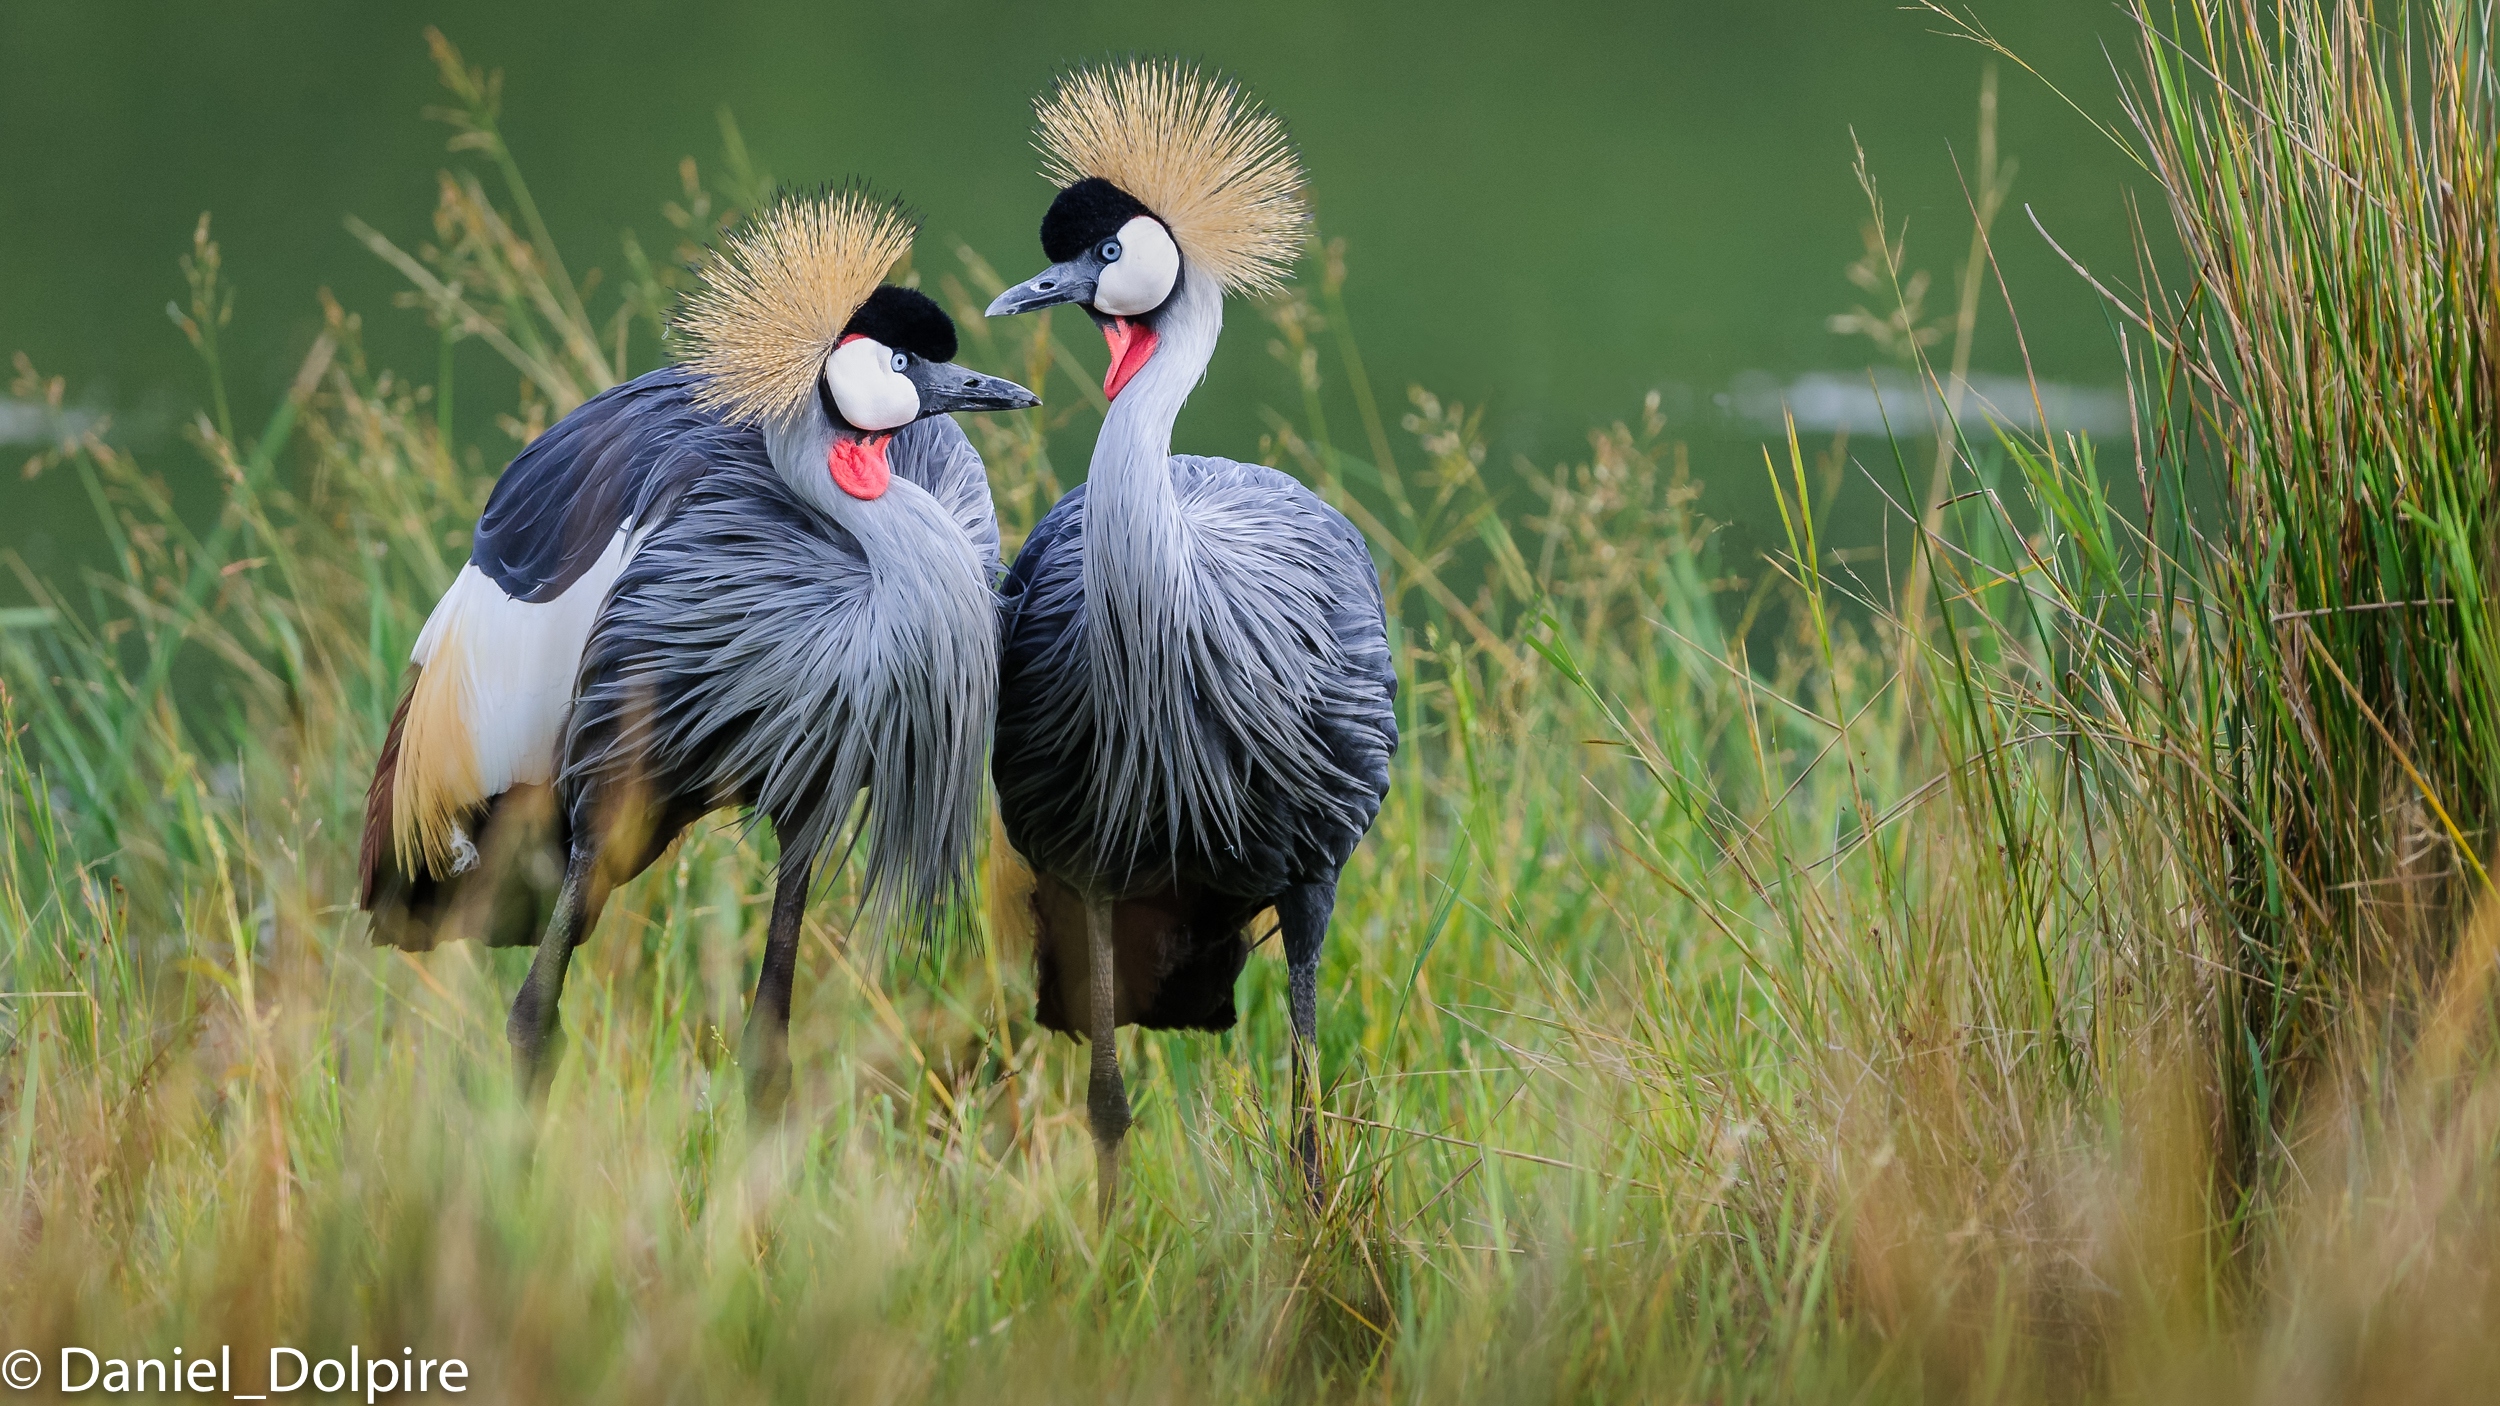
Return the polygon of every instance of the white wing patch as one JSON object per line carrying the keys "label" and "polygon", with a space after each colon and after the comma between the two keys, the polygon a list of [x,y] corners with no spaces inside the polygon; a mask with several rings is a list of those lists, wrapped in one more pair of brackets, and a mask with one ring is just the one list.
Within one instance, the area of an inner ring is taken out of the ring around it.
{"label": "white wing patch", "polygon": [[619,529],[602,555],[556,599],[535,604],[511,598],[473,563],[466,565],[429,617],[410,655],[420,671],[406,724],[394,787],[393,837],[403,866],[444,874],[458,872],[467,838],[456,822],[462,813],[513,786],[551,782],[582,653],[599,608],[639,541],[630,520]]}

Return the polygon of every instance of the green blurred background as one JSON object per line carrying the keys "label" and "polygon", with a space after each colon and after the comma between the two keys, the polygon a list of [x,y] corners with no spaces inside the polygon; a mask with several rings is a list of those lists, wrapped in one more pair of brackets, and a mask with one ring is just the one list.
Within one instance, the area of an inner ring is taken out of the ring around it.
{"label": "green blurred background", "polygon": [[[390,305],[400,281],[342,230],[352,212],[409,247],[425,238],[448,130],[419,116],[440,99],[421,30],[439,25],[474,64],[505,71],[504,129],[575,272],[617,262],[621,227],[665,252],[679,159],[719,162],[718,109],[732,109],[758,165],[787,181],[865,175],[923,211],[922,269],[948,271],[959,238],[1013,279],[1039,265],[1034,229],[1048,196],[1026,143],[1031,95],[1069,61],[1127,51],[1177,53],[1232,70],[1286,116],[1304,153],[1322,233],[1349,242],[1348,308],[1374,379],[1393,408],[1411,383],[1488,410],[1494,476],[1582,452],[1589,428],[1631,415],[1655,387],[1738,551],[1766,541],[1760,447],[1785,400],[1813,427],[1876,430],[1859,394],[1872,348],[1825,325],[1862,299],[1843,272],[1863,251],[1864,202],[1850,172],[1855,132],[1908,236],[1910,261],[1947,281],[1969,238],[1954,154],[1970,161],[1984,54],[1889,0],[1681,0],[1644,4],[1084,3],[929,0],[874,6],[774,1],[727,6],[284,0],[223,6],[8,0],[0,15],[0,355],[24,351],[204,514],[214,497],[179,428],[205,394],[196,360],[165,314],[194,220],[211,210],[238,305],[227,343],[239,424],[258,424],[319,328],[318,287],[365,314],[374,359],[431,377],[437,343],[419,313]],[[2128,271],[2128,159],[2032,77],[2003,73],[2002,146],[2021,167],[1998,241],[2038,375],[2077,388],[2076,420],[2106,419],[2119,372],[2109,320],[2031,228],[2024,204],[2077,256]],[[2109,53],[2127,42],[2121,14],[2093,0],[1979,0],[1974,14],[2097,116],[2116,116]],[[0,401],[0,540],[40,574],[62,579],[97,549],[90,507],[68,475],[18,478],[42,417]],[[1225,347],[1177,436],[1182,449],[1253,457],[1265,406],[1299,402],[1255,312],[1235,306]],[[492,456],[510,453],[487,416],[511,400],[511,373],[473,342],[460,352],[461,408]],[[1990,297],[1975,365],[1983,373],[2023,369],[2001,305]],[[1880,529],[1881,499],[1860,487],[1842,494],[1835,535],[1864,539]],[[1084,459],[1075,443],[1054,450],[1071,473]]]}

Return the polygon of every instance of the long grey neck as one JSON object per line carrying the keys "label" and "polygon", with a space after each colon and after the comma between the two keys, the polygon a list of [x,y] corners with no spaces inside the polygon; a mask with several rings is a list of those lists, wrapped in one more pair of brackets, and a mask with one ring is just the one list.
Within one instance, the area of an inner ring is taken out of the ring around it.
{"label": "long grey neck", "polygon": [[1097,633],[1157,628],[1161,622],[1141,617],[1180,603],[1162,592],[1186,589],[1186,533],[1169,466],[1172,431],[1181,408],[1206,371],[1222,329],[1222,293],[1213,279],[1184,264],[1180,285],[1154,327],[1160,339],[1152,356],[1112,402],[1094,450],[1088,477],[1085,571],[1088,616]]}
{"label": "long grey neck", "polygon": [[[830,774],[866,785],[868,792],[867,904],[872,920],[929,914],[961,889],[985,779],[984,750],[994,724],[998,673],[996,599],[987,568],[972,540],[931,493],[897,473],[879,498],[865,502],[842,491],[831,479],[826,458],[838,429],[818,415],[792,426],[767,428],[767,453],[790,490],[847,530],[865,555],[870,585],[851,602],[834,671],[847,685],[821,701],[842,710]],[[849,809],[851,793],[837,785],[836,803],[818,837],[829,836]],[[820,626],[835,627],[837,614],[801,605],[789,613]],[[826,648],[825,638],[794,635],[789,643],[798,658]],[[769,776],[806,775],[808,769],[786,754],[773,762]]]}
{"label": "long grey neck", "polygon": [[1186,839],[1222,847],[1239,831],[1241,800],[1221,757],[1210,751],[1195,716],[1196,661],[1208,603],[1201,600],[1196,556],[1169,464],[1172,430],[1180,409],[1208,366],[1221,328],[1221,291],[1212,279],[1184,265],[1181,286],[1155,324],[1159,344],[1111,404],[1092,457],[1087,490],[1083,572],[1096,764],[1091,790],[1104,827],[1096,833],[1095,873],[1085,886],[1115,893],[1147,878],[1133,863],[1160,839],[1176,849]]}
{"label": "long grey neck", "polygon": [[[765,426],[767,453],[777,473],[796,496],[833,518],[859,541],[873,569],[882,569],[894,562],[895,554],[913,548],[928,534],[923,514],[902,512],[883,500],[862,501],[841,490],[831,478],[828,456],[836,437],[859,438],[858,432],[834,425],[810,404],[792,422]],[[911,486],[898,479],[889,486],[888,497],[897,488]]]}

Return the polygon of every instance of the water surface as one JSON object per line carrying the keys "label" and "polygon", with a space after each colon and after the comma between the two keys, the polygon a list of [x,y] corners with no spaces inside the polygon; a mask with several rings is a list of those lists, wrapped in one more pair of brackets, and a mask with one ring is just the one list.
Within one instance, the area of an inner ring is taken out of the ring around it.
{"label": "water surface", "polygon": [[[1864,203],[1850,172],[1853,137],[1864,144],[1915,262],[1944,272],[1969,237],[1953,153],[1970,160],[1982,54],[1883,0],[1670,0],[1666,3],[1353,5],[1297,0],[1248,7],[1111,0],[1069,5],[943,0],[869,6],[774,0],[728,6],[268,1],[228,6],[11,0],[0,21],[0,344],[70,378],[77,406],[103,413],[197,506],[208,502],[204,473],[174,433],[204,392],[195,361],[164,313],[194,219],[212,210],[238,304],[228,346],[241,424],[258,423],[318,328],[321,286],[365,314],[376,359],[431,374],[434,341],[417,314],[389,306],[397,281],[341,229],[351,212],[409,244],[425,237],[446,131],[418,114],[439,98],[420,32],[432,23],[506,78],[505,129],[575,270],[614,262],[623,226],[663,250],[679,158],[718,159],[717,108],[731,106],[759,163],[787,181],[859,174],[904,193],[924,214],[932,268],[959,237],[1015,277],[1039,264],[1033,229],[1048,197],[1026,145],[1031,94],[1069,61],[1131,50],[1190,55],[1238,73],[1286,116],[1304,152],[1321,227],[1351,246],[1350,310],[1368,362],[1393,404],[1410,382],[1488,409],[1495,469],[1573,454],[1590,426],[1634,413],[1645,391],[1663,387],[1716,515],[1746,524],[1759,515],[1761,418],[1790,392],[1846,408],[1870,353],[1825,325],[1861,298],[1842,273],[1860,251]],[[2003,143],[2021,166],[2014,193],[2079,256],[2125,269],[2127,161],[2028,77],[2004,77]],[[2038,373],[2090,393],[2119,379],[2107,319],[2032,231],[2019,206],[2002,225],[2001,251]],[[1979,14],[2087,105],[2112,111],[2111,53],[2126,54],[2120,13],[2079,0],[1981,0]],[[1180,427],[1183,448],[1252,456],[1264,406],[1298,400],[1254,314],[1235,306],[1224,351]],[[54,575],[89,557],[97,540],[74,484],[0,471],[0,541]],[[491,354],[472,345],[459,363],[468,409],[512,384]],[[1993,298],[1977,366],[2000,377],[2023,369]],[[0,437],[24,439],[30,417],[0,404]]]}

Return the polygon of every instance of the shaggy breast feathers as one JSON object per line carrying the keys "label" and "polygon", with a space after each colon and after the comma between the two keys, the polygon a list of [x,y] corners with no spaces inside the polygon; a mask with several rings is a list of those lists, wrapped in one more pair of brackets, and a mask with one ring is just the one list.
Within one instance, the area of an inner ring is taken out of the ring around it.
{"label": "shaggy breast feathers", "polygon": [[[708,477],[647,540],[616,584],[585,651],[559,786],[572,825],[620,824],[616,809],[643,795],[674,798],[685,810],[744,804],[771,818],[785,852],[822,854],[864,787],[870,795],[862,885],[880,919],[924,914],[950,898],[966,876],[996,682],[995,527],[985,557],[978,537],[920,479],[948,488],[961,464],[904,453],[877,519],[911,535],[884,551],[798,498],[770,468],[741,465]],[[961,437],[950,425],[914,437],[914,447]]]}
{"label": "shaggy breast feathers", "polygon": [[1228,826],[1194,824],[1177,792],[1190,782],[1154,774],[1171,756],[1143,721],[1122,740],[1120,720],[1097,716],[1085,634],[1083,489],[1064,498],[1033,532],[1008,579],[996,777],[1009,839],[1041,868],[1129,891],[1174,878],[1264,894],[1337,871],[1373,820],[1389,783],[1388,759],[1396,743],[1394,684],[1375,569],[1361,538],[1346,520],[1285,474],[1227,460],[1175,455],[1170,464],[1187,523],[1192,590],[1217,607],[1189,624],[1187,715],[1158,725],[1191,727],[1224,769],[1231,802]]}

